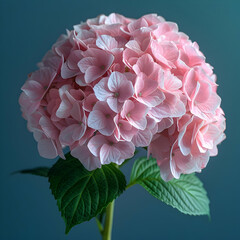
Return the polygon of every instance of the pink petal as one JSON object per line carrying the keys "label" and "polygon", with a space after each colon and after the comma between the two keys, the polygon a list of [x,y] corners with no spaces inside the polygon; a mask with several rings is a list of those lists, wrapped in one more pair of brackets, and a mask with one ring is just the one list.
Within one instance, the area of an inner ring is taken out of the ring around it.
{"label": "pink petal", "polygon": [[140,130],[133,136],[132,141],[136,147],[144,147],[149,146],[150,143],[152,139],[152,134],[150,130],[148,129],[144,129],[146,130]]}
{"label": "pink petal", "polygon": [[54,79],[56,75],[55,69],[54,71],[53,69],[46,67],[44,67],[32,73],[30,80],[33,80],[39,82],[45,90],[47,90],[51,84]]}
{"label": "pink petal", "polygon": [[125,118],[128,113],[134,109],[134,105],[133,101],[129,100],[126,100],[123,106],[123,108],[121,112],[121,117],[124,118]]}
{"label": "pink petal", "polygon": [[141,48],[139,44],[136,40],[132,40],[128,41],[128,42],[125,46],[135,52],[139,54],[143,53],[142,52]]}
{"label": "pink petal", "polygon": [[150,110],[148,114],[150,115],[157,120],[161,120],[162,118],[171,117],[180,117],[184,115],[186,111],[185,105],[180,99],[177,95],[175,95],[165,92],[165,96],[166,98],[162,103],[155,107]]}
{"label": "pink petal", "polygon": [[122,82],[121,88],[120,88],[118,92],[119,92],[119,94],[118,101],[122,103],[129,98],[133,96],[134,92],[134,90],[133,85],[131,81],[127,80],[127,81]]}
{"label": "pink petal", "polygon": [[193,94],[195,89],[196,89],[197,83],[196,78],[196,74],[194,70],[195,69],[191,69],[184,77],[183,82],[183,90],[186,95],[188,98],[188,100],[191,100],[192,94]]}
{"label": "pink petal", "polygon": [[101,168],[100,158],[96,157],[91,153],[86,145],[82,146],[80,145],[76,145],[78,146],[71,150],[71,155],[79,160],[88,171],[91,171],[96,169],[97,168]]}
{"label": "pink petal", "polygon": [[43,87],[39,82],[32,80],[28,80],[23,86],[22,88],[21,88],[24,93],[33,101],[37,101],[41,100],[42,97],[45,91]]}
{"label": "pink petal", "polygon": [[119,103],[118,99],[114,97],[109,97],[108,99],[107,97],[107,102],[109,106],[111,109],[112,110],[117,113],[120,112],[123,105],[123,103]]}
{"label": "pink petal", "polygon": [[84,124],[77,124],[75,127],[75,129],[73,133],[72,137],[74,141],[78,141],[84,136],[86,129],[86,125]]}
{"label": "pink petal", "polygon": [[65,118],[69,117],[72,106],[70,102],[67,99],[63,98],[59,106],[59,107],[56,112],[56,116],[59,118]]}
{"label": "pink petal", "polygon": [[50,119],[44,116],[42,116],[39,121],[39,123],[44,133],[47,137],[52,139],[56,139],[58,138],[58,134],[59,134],[57,129],[53,124]]}
{"label": "pink petal", "polygon": [[178,59],[179,53],[178,49],[175,44],[174,44],[171,42],[164,42],[158,43],[157,41],[153,41],[152,40],[151,45],[152,52],[155,58],[160,62],[161,62],[171,68],[174,67],[174,64],[177,59]]}
{"label": "pink petal", "polygon": [[48,139],[43,139],[38,142],[38,150],[40,155],[45,158],[52,159],[58,156],[58,154],[56,146],[53,141],[54,140]]}
{"label": "pink petal", "polygon": [[101,101],[106,101],[107,98],[111,96],[112,96],[112,94],[109,90],[107,84],[108,86],[108,78],[102,78],[94,87],[93,89],[95,94],[98,100],[99,99]]}
{"label": "pink petal", "polygon": [[164,101],[165,97],[164,93],[161,91],[157,89],[156,91],[145,97],[138,98],[139,101],[143,103],[149,107],[154,107],[158,105]]}
{"label": "pink petal", "polygon": [[154,69],[154,65],[152,63],[154,62],[152,56],[149,54],[145,54],[143,55],[138,59],[137,63],[133,66],[133,70],[134,70],[136,74],[138,74],[142,72],[143,73],[147,76],[151,75]]}
{"label": "pink petal", "polygon": [[116,39],[108,35],[102,35],[98,37],[96,41],[96,45],[100,48],[104,50],[111,51],[111,50],[117,48],[118,46],[118,42],[115,40]]}
{"label": "pink petal", "polygon": [[108,86],[109,90],[113,92],[117,91],[121,88],[123,81],[126,81],[127,80],[125,76],[123,76],[125,75],[119,72],[113,72],[110,76],[108,80]]}
{"label": "pink petal", "polygon": [[121,155],[118,161],[113,161],[116,163],[120,165],[125,160],[134,156],[135,147],[133,143],[131,142],[122,142],[122,141],[117,143],[116,142],[115,147],[120,151]]}
{"label": "pink petal", "polygon": [[82,59],[81,59],[78,64],[79,69],[80,67],[81,72],[85,73],[89,67],[94,66],[98,66],[98,63],[95,57],[86,57]]}
{"label": "pink petal", "polygon": [[158,124],[158,133],[162,132],[163,131],[173,125],[173,119],[171,118],[163,118]]}
{"label": "pink petal", "polygon": [[179,134],[178,140],[178,144],[181,151],[184,156],[186,156],[190,154],[191,150],[191,146],[192,142],[191,143],[192,137],[192,133],[191,131],[187,131],[187,128],[189,124],[193,121],[193,118],[190,118],[189,120],[181,130]]}
{"label": "pink petal", "polygon": [[87,145],[89,150],[93,155],[97,157],[100,156],[100,150],[103,144],[107,143],[107,141],[106,137],[105,137],[101,135],[95,135],[97,136],[93,136],[88,143],[88,145]]}
{"label": "pink petal", "polygon": [[90,113],[88,117],[88,126],[93,129],[98,130],[105,128],[107,124],[106,118],[103,112],[102,112],[98,110],[94,110],[91,112]]}
{"label": "pink petal", "polygon": [[83,108],[84,110],[89,112],[92,111],[93,108],[97,101],[98,101],[95,95],[96,94],[91,94],[87,96],[84,100],[83,104]]}
{"label": "pink petal", "polygon": [[68,126],[63,130],[61,132],[59,137],[60,143],[64,145],[68,145],[68,146],[72,144],[76,141],[80,140],[83,135],[84,135],[86,128],[84,125],[75,124],[71,124],[73,125]]}
{"label": "pink petal", "polygon": [[135,20],[129,23],[128,26],[129,32],[132,32],[139,29],[143,27],[148,27],[148,23],[147,22],[144,18],[140,18],[140,19]]}
{"label": "pink petal", "polygon": [[67,64],[65,63],[63,63],[61,69],[61,77],[64,79],[70,78],[75,76],[79,71],[80,70],[75,70],[75,71],[69,68]]}
{"label": "pink petal", "polygon": [[100,155],[100,160],[102,164],[108,164],[112,162],[118,163],[117,162],[119,161],[121,154],[119,150],[116,147],[112,146],[108,145],[110,144],[103,144],[102,148],[101,146]]}
{"label": "pink petal", "polygon": [[182,81],[180,79],[173,75],[169,72],[168,71],[166,75],[165,73],[164,82],[164,89],[166,89],[168,91],[175,91],[181,88],[182,86]]}
{"label": "pink petal", "polygon": [[88,68],[85,73],[85,79],[86,83],[90,83],[94,81],[103,75],[106,71],[104,68],[103,71],[100,67],[96,66],[92,66]]}

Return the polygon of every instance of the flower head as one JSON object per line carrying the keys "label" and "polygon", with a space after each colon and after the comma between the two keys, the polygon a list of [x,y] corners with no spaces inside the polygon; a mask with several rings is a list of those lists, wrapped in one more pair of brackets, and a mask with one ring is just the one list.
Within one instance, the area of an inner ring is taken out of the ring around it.
{"label": "flower head", "polygon": [[118,14],[113,13],[108,16],[102,15],[75,26],[74,29],[61,36],[44,57],[37,71],[31,73],[22,88],[22,93],[19,99],[23,116],[28,122],[28,129],[32,132],[37,142],[40,155],[47,158],[64,157],[62,148],[69,147],[72,155],[80,160],[89,171],[111,162],[118,164],[133,156],[136,147],[148,147],[148,154],[156,158],[163,179],[179,178],[182,173],[200,172],[207,164],[209,157],[217,155],[217,146],[224,138],[225,122],[224,113],[220,106],[221,100],[217,93],[216,77],[197,43],[191,41],[186,34],[179,32],[177,24],[165,21],[162,17],[152,14],[145,15],[138,19],[130,19]]}

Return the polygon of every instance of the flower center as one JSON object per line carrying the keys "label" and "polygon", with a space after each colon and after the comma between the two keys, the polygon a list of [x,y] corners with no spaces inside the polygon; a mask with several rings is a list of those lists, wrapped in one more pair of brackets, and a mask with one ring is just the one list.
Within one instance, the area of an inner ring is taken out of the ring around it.
{"label": "flower center", "polygon": [[142,92],[139,92],[138,96],[141,97],[142,96]]}
{"label": "flower center", "polygon": [[123,127],[121,126],[124,124],[120,123],[118,125],[119,127]]}
{"label": "flower center", "polygon": [[104,70],[105,69],[105,65],[101,65],[100,68],[100,69]]}
{"label": "flower center", "polygon": [[131,115],[131,113],[129,113],[128,112],[127,117],[130,117]]}
{"label": "flower center", "polygon": [[119,93],[117,92],[115,92],[114,95],[115,98],[118,98],[119,97]]}
{"label": "flower center", "polygon": [[126,66],[125,68],[125,72],[129,72],[129,68]]}
{"label": "flower center", "polygon": [[110,114],[107,114],[105,115],[108,120],[111,116],[110,115]]}

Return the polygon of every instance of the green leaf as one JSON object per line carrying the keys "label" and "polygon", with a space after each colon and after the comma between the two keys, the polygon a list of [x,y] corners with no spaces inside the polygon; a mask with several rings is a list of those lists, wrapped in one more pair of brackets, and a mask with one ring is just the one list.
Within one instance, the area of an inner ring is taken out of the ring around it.
{"label": "green leaf", "polygon": [[39,176],[48,177],[49,169],[51,168],[45,167],[36,167],[38,168],[28,169],[27,169],[19,171],[14,172],[13,174],[19,173],[26,174],[30,174]]}
{"label": "green leaf", "polygon": [[66,223],[66,233],[68,233],[72,227],[85,221],[87,221],[96,216],[111,202],[121,194],[126,189],[126,182],[125,177],[121,171],[112,164],[107,165],[103,165],[101,169],[97,169],[93,171],[86,170],[80,161],[68,154],[66,156],[66,160],[59,159],[49,171],[49,176],[50,188],[57,202],[60,212]]}
{"label": "green leaf", "polygon": [[144,187],[149,193],[158,199],[186,214],[195,215],[209,215],[209,200],[206,192],[201,181],[193,174],[185,175],[181,175],[180,179],[173,179],[167,182],[164,181],[160,176],[160,171],[155,159],[153,158],[145,159],[147,158],[141,158],[136,160],[133,166],[129,186],[133,185],[137,183]]}

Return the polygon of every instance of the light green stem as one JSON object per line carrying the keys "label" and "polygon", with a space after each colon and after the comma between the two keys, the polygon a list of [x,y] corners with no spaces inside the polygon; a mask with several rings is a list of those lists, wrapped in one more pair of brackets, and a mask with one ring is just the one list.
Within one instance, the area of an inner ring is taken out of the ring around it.
{"label": "light green stem", "polygon": [[103,238],[101,239],[106,240],[111,240],[112,227],[113,221],[114,204],[114,200],[107,206],[106,211],[105,221],[104,228],[102,236]]}
{"label": "light green stem", "polygon": [[96,217],[96,221],[99,231],[102,236],[103,233],[103,228],[101,223],[99,219]]}

